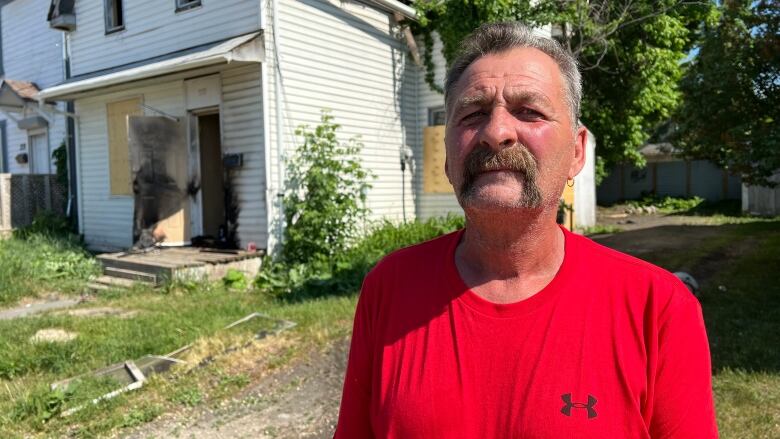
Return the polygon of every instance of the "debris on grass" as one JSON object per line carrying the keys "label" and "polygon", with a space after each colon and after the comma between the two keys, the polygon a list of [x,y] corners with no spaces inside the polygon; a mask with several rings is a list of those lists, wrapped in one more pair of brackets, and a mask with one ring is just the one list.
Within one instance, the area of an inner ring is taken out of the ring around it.
{"label": "debris on grass", "polygon": [[[164,356],[148,355],[137,360],[117,363],[87,374],[74,377],[53,383],[50,386],[52,391],[60,390],[65,391],[72,384],[87,377],[94,378],[108,378],[124,386],[94,399],[89,403],[97,404],[105,400],[111,399],[123,393],[141,388],[150,375],[167,372],[175,365],[188,363],[175,357],[193,348],[194,342],[180,348]],[[225,326],[223,330],[244,326],[249,322],[259,320],[267,321],[272,323],[271,328],[265,328],[255,332],[253,339],[257,340],[265,338],[271,335],[276,335],[297,325],[295,322],[282,319],[276,319],[262,313],[254,312]],[[223,348],[220,353],[207,355],[197,363],[196,368],[202,367],[210,363],[218,356],[239,350],[248,346],[251,343]],[[66,337],[60,333],[71,334],[73,339],[77,335],[61,330],[39,330],[35,337],[41,332],[48,331],[48,337]],[[83,404],[61,412],[61,416],[65,417],[83,409],[88,404]],[[116,308],[106,308],[102,310],[119,310]],[[56,334],[50,331],[60,331]],[[96,310],[101,308],[91,308]],[[91,309],[83,309],[87,311]]]}
{"label": "debris on grass", "polygon": [[94,307],[90,308],[81,308],[57,312],[55,315],[64,314],[73,317],[110,317],[122,319],[127,319],[135,317],[139,312],[136,310],[129,310],[112,307]]}
{"label": "debris on grass", "polygon": [[61,343],[70,341],[76,338],[78,334],[57,328],[49,328],[45,329],[42,329],[36,332],[30,339],[31,342],[36,343],[48,342]]}

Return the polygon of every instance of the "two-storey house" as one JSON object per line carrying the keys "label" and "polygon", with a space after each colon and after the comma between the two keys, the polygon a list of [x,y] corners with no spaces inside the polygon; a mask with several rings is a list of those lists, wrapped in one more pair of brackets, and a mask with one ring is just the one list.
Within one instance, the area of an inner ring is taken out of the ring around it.
{"label": "two-storey house", "polygon": [[377,175],[367,199],[374,216],[400,219],[406,206],[414,217],[414,193],[408,169],[405,179],[399,166],[399,151],[420,142],[416,95],[419,84],[417,67],[411,68],[397,17],[414,17],[412,9],[396,0],[337,1],[317,0],[53,0],[48,18],[51,26],[61,30],[71,75],[67,80],[42,90],[37,97],[44,101],[73,101],[77,123],[75,164],[78,175],[80,229],[92,248],[126,248],[143,236],[143,228],[157,223],[152,233],[171,245],[191,243],[195,237],[231,237],[241,248],[251,242],[266,249],[280,233],[279,195],[284,185],[284,158],[300,141],[293,132],[300,124],[317,125],[322,109],[330,109],[345,139],[359,135],[364,146],[363,163]]}

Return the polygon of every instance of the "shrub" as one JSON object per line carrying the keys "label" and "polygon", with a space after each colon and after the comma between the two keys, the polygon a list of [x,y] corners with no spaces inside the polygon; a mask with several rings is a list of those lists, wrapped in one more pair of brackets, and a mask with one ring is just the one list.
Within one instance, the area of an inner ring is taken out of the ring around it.
{"label": "shrub", "polygon": [[313,130],[301,125],[296,131],[296,135],[303,137],[303,141],[287,164],[287,190],[283,202],[286,226],[282,256],[286,263],[304,263],[319,259],[325,260],[342,251],[357,237],[361,220],[367,212],[365,205],[365,193],[370,187],[368,181],[373,175],[363,168],[359,156],[362,146],[355,137],[346,142],[340,142],[337,138],[338,125],[333,122],[333,117],[323,110],[320,124]]}
{"label": "shrub", "polygon": [[265,261],[263,267],[254,284],[263,291],[275,296],[285,296],[294,298],[313,297],[332,294],[348,294],[358,290],[364,277],[382,257],[395,250],[422,242],[464,227],[464,217],[454,215],[443,218],[433,218],[424,222],[416,221],[397,225],[387,221],[377,224],[368,235],[358,241],[342,253],[328,260],[319,260],[308,264]]}

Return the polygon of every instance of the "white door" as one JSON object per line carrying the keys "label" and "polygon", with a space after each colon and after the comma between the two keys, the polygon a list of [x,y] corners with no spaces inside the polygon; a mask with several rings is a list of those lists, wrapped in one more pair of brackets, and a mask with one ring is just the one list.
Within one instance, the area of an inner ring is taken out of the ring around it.
{"label": "white door", "polygon": [[29,138],[31,157],[31,173],[36,174],[51,174],[50,167],[51,159],[49,153],[46,133],[41,134],[31,135]]}

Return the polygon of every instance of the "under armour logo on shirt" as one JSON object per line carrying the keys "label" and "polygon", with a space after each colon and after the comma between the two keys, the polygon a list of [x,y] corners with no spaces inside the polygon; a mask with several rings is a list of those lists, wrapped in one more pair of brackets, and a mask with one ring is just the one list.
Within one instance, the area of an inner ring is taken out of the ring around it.
{"label": "under armour logo on shirt", "polygon": [[597,399],[592,395],[588,395],[588,403],[572,402],[572,398],[571,393],[567,393],[560,396],[565,404],[561,410],[562,413],[567,416],[571,416],[571,412],[572,408],[580,408],[587,409],[588,413],[588,419],[595,418],[597,414],[594,408],[595,404],[597,403]]}

